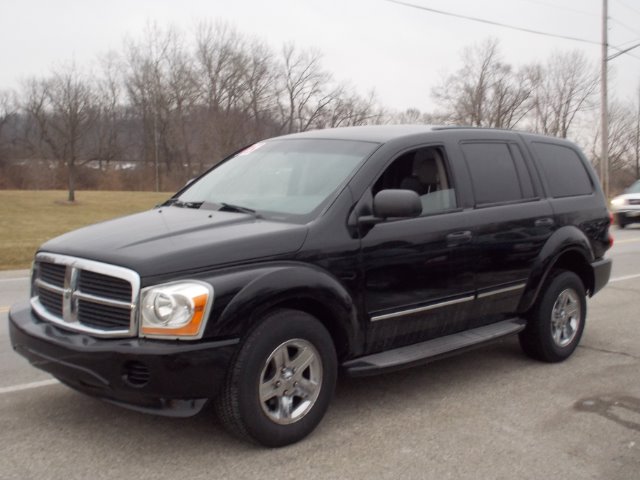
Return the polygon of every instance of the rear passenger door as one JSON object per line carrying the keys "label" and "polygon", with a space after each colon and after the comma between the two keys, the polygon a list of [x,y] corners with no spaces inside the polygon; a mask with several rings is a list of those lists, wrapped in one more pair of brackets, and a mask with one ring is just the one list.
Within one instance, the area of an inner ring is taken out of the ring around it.
{"label": "rear passenger door", "polygon": [[473,233],[476,297],[472,327],[497,321],[514,313],[524,291],[532,265],[545,243],[556,227],[551,205],[544,196],[535,169],[526,158],[521,143],[515,140],[464,141],[459,144],[469,173],[474,202],[470,228]]}

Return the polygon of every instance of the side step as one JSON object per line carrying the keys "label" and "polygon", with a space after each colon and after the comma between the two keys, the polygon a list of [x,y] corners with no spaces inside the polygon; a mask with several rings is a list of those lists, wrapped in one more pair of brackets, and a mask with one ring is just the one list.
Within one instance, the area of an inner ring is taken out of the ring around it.
{"label": "side step", "polygon": [[520,317],[507,320],[419,343],[357,358],[346,362],[342,365],[350,376],[362,376],[375,374],[425,363],[488,343],[504,336],[517,333],[525,328],[526,321]]}

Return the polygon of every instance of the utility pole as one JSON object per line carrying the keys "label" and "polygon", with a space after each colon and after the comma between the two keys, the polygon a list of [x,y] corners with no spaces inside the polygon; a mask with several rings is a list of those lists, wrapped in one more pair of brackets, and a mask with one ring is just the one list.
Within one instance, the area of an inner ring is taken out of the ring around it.
{"label": "utility pole", "polygon": [[600,87],[601,93],[601,148],[600,177],[605,198],[609,198],[609,170],[608,147],[609,140],[608,117],[607,67],[608,61],[608,0],[603,0],[602,15],[602,41],[601,48],[602,52],[601,65],[601,83]]}

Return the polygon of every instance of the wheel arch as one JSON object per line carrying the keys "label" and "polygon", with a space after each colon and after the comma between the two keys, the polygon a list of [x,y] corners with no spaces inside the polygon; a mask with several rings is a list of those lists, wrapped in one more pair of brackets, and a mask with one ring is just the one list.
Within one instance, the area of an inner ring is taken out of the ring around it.
{"label": "wheel arch", "polygon": [[256,272],[251,281],[238,290],[214,321],[217,331],[232,332],[242,338],[255,328],[262,318],[270,312],[280,309],[292,309],[302,311],[316,318],[325,326],[332,338],[339,360],[358,354],[364,345],[364,338],[358,323],[357,309],[351,296],[344,286],[327,272],[317,267],[306,265],[289,264]]}
{"label": "wheel arch", "polygon": [[540,254],[536,260],[526,288],[519,305],[518,312],[523,313],[531,309],[537,300],[546,281],[553,270],[561,269],[574,272],[581,280],[589,296],[593,294],[595,286],[595,276],[591,263],[594,259],[594,255],[586,235],[576,227],[564,227],[554,233],[544,246]]}

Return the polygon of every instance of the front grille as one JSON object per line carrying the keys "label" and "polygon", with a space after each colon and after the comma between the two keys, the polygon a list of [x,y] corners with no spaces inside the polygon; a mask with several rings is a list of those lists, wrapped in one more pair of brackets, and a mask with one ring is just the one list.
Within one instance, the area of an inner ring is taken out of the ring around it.
{"label": "front grille", "polygon": [[120,329],[128,329],[130,321],[130,312],[124,308],[98,304],[82,300],[78,301],[78,321],[82,324],[90,326],[95,328],[107,330]]}
{"label": "front grille", "polygon": [[139,288],[139,276],[133,271],[120,267],[72,257],[50,254],[37,254],[34,268],[32,305],[36,313],[42,318],[65,328],[103,337],[122,337],[131,336],[136,333],[136,313]]}
{"label": "front grille", "polygon": [[41,304],[51,313],[61,318],[63,314],[62,312],[62,308],[63,297],[62,293],[58,293],[54,292],[41,288],[38,293]]}
{"label": "front grille", "polygon": [[629,199],[628,201],[630,205],[640,205],[640,199]]}
{"label": "front grille", "polygon": [[66,269],[66,265],[61,265],[43,262],[39,264],[39,277],[44,281],[52,285],[64,288],[64,282]]}
{"label": "front grille", "polygon": [[78,284],[79,290],[85,293],[121,301],[131,302],[131,284],[126,280],[105,275],[86,270],[80,272]]}

